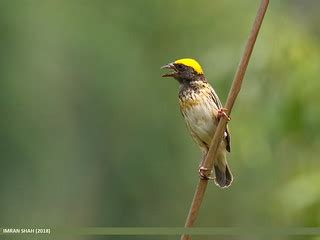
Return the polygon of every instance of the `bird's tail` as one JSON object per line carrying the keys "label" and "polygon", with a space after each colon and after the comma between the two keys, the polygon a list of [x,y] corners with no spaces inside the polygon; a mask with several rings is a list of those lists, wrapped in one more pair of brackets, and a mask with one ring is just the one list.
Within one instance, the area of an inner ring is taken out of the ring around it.
{"label": "bird's tail", "polygon": [[233,180],[233,176],[228,166],[226,158],[224,155],[218,157],[218,161],[215,161],[214,165],[215,177],[215,184],[221,188],[226,188],[230,186]]}

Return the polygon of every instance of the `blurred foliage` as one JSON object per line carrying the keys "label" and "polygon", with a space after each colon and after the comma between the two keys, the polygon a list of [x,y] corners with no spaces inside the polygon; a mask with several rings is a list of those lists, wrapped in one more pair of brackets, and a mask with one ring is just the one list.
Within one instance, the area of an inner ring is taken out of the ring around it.
{"label": "blurred foliage", "polygon": [[[0,1],[1,52],[0,59],[1,80],[0,85],[0,133],[1,169],[0,178],[1,196],[0,200],[1,226],[160,226],[182,226],[198,180],[197,169],[200,158],[200,151],[189,136],[178,109],[177,98],[177,82],[161,78],[160,66],[181,57],[193,57],[200,61],[208,78],[224,102],[258,6],[258,1],[249,0],[237,1],[182,0],[170,1],[127,0],[111,1],[96,0],[42,1],[28,0],[24,1]],[[240,95],[235,106],[230,124],[232,135],[232,152],[228,157],[235,179],[231,188],[223,191],[210,184],[201,211],[197,226],[261,226],[282,227],[299,226],[314,227],[320,224],[319,156],[320,152],[320,87],[319,74],[320,58],[319,1],[271,1],[250,63]],[[220,239],[252,239],[256,238],[228,237]],[[294,237],[298,239],[320,239],[315,237]],[[119,237],[109,239],[129,239]],[[278,239],[290,239],[283,236]]]}

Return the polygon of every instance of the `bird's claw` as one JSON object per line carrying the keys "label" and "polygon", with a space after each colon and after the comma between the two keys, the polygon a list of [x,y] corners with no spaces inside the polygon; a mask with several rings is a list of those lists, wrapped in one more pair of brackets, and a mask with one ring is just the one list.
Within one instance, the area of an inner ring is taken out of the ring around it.
{"label": "bird's claw", "polygon": [[200,178],[204,180],[214,180],[214,178],[210,176],[211,172],[210,173],[208,177],[207,172],[211,170],[207,168],[201,166],[198,171]]}
{"label": "bird's claw", "polygon": [[231,119],[231,117],[226,114],[227,109],[225,108],[222,108],[218,109],[218,116],[219,120],[221,117],[225,117],[227,120],[228,121],[232,120]]}

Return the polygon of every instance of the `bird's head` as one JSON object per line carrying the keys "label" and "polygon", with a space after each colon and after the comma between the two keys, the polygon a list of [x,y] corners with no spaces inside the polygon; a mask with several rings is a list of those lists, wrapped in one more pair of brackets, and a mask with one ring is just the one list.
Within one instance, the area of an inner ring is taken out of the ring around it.
{"label": "bird's head", "polygon": [[179,81],[181,83],[189,82],[198,80],[203,79],[204,79],[203,71],[200,65],[196,60],[189,58],[182,58],[184,59],[180,59],[168,64],[161,67],[163,69],[168,69],[172,70],[172,72],[162,75],[162,77],[172,77]]}

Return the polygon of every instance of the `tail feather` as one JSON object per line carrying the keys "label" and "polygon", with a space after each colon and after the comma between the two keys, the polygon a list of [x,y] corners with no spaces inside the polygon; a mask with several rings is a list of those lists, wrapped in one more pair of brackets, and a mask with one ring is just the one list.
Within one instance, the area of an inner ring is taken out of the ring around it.
{"label": "tail feather", "polygon": [[233,177],[231,172],[227,164],[226,164],[223,166],[214,165],[215,177],[215,184],[220,187],[222,188],[226,188],[230,186],[233,180]]}

